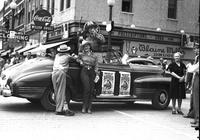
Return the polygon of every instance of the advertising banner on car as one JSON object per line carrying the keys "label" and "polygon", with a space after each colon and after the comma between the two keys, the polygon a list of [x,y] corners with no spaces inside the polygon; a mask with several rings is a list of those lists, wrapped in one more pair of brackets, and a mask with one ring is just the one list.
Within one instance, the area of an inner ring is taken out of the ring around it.
{"label": "advertising banner on car", "polygon": [[107,71],[101,71],[103,72],[102,81],[102,94],[114,94],[115,79],[115,72]]}
{"label": "advertising banner on car", "polygon": [[126,72],[119,72],[120,74],[120,83],[119,94],[122,95],[126,95],[130,93],[130,87],[131,81],[131,77],[130,73]]}

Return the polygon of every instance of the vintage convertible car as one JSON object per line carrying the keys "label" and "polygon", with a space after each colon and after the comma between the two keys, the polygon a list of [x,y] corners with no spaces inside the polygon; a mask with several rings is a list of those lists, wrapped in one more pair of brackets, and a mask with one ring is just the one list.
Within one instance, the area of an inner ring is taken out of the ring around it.
{"label": "vintage convertible car", "polygon": [[[127,65],[117,64],[99,64],[100,76],[100,80],[96,83],[95,87],[94,96],[94,102],[133,102],[139,100],[151,100],[154,108],[159,109],[165,109],[168,107],[170,100],[169,90],[170,88],[170,77],[163,76],[163,70],[159,66],[155,65],[152,61],[142,58],[133,58],[129,60]],[[41,102],[42,106],[47,110],[55,110],[54,92],[51,80],[51,75],[53,63],[52,59],[44,57],[39,57],[15,65],[7,69],[2,73],[1,89],[1,94],[6,97],[11,96],[25,98],[34,103]],[[69,69],[70,76],[68,79],[71,83],[70,87],[71,95],[73,101],[81,101],[83,95],[82,91],[83,91],[81,82],[80,77],[80,71],[81,67],[76,61],[71,61]]]}

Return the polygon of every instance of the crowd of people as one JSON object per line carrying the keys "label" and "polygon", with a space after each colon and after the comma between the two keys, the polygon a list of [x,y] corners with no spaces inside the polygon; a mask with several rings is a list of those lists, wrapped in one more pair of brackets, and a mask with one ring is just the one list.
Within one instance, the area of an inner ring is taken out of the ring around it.
{"label": "crowd of people", "polygon": [[8,53],[6,57],[0,57],[0,73],[1,75],[1,71],[6,69],[10,67],[11,66],[16,64],[30,59],[33,58],[33,57],[29,51],[27,55],[19,54],[17,51],[15,52]]}

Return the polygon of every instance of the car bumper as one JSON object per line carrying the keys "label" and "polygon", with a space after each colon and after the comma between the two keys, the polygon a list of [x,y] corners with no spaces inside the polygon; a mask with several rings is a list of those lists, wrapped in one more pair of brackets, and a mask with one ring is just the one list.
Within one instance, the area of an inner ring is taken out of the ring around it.
{"label": "car bumper", "polygon": [[5,96],[3,97],[8,97],[12,96],[12,93],[10,89],[8,88],[0,88],[0,95]]}
{"label": "car bumper", "polygon": [[6,83],[7,83],[7,80],[4,80],[0,79],[0,95],[5,96],[3,97],[8,97],[12,96],[12,92],[10,88]]}

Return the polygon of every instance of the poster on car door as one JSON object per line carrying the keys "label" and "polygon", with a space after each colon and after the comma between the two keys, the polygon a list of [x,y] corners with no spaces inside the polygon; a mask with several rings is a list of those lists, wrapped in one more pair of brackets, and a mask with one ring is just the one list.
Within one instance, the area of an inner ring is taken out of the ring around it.
{"label": "poster on car door", "polygon": [[113,94],[114,93],[115,79],[115,72],[107,71],[103,71],[102,82],[102,94]]}
{"label": "poster on car door", "polygon": [[120,74],[120,87],[119,91],[120,95],[128,95],[130,92],[131,76],[130,73],[126,72],[119,72]]}

